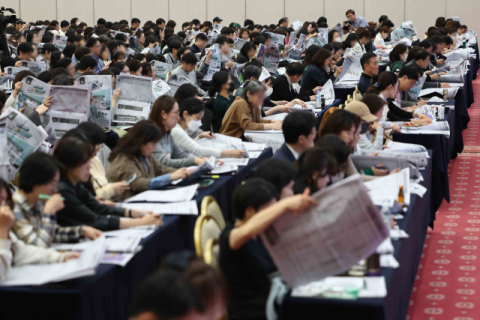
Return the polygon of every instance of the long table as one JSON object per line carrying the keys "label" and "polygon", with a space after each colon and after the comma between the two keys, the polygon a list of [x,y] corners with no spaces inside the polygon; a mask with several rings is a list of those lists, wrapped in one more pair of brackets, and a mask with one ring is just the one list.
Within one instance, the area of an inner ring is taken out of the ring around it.
{"label": "long table", "polygon": [[[125,267],[102,264],[98,266],[95,275],[36,287],[31,286],[13,287],[0,287],[0,319],[36,319],[123,320],[127,320],[127,308],[134,288],[143,278],[157,269],[162,257],[172,252],[194,248],[193,231],[197,216],[166,215],[164,219],[164,224],[141,242],[142,248]],[[195,199],[199,207],[204,196],[211,195],[215,197],[227,218],[231,216],[231,197],[234,190],[243,180],[247,178],[260,162],[272,156],[272,149],[268,148],[256,159],[250,159],[248,166],[239,167],[239,171],[233,175],[223,175],[207,188],[199,189]]]}
{"label": "long table", "polygon": [[[280,311],[280,319],[353,319],[386,320],[404,320],[407,314],[412,288],[416,275],[430,218],[432,171],[432,159],[422,173],[424,179],[422,183],[428,190],[422,198],[412,194],[411,203],[403,219],[397,221],[400,228],[408,233],[409,238],[392,241],[395,251],[394,255],[400,265],[398,269],[386,268],[381,268],[381,272],[385,279],[388,294],[385,298],[360,298],[356,300],[322,299],[293,297],[287,294]],[[429,149],[429,153],[432,158],[432,153]]]}

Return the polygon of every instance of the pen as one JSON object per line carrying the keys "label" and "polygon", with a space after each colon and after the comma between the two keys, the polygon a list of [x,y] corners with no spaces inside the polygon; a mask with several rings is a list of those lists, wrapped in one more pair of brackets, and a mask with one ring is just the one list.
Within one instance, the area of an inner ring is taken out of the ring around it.
{"label": "pen", "polygon": [[[47,200],[51,198],[51,196],[50,195],[40,194],[39,197],[39,199]],[[66,199],[63,197],[61,197],[61,200],[63,201]]]}
{"label": "pen", "polygon": [[201,178],[209,178],[214,179],[218,179],[221,177],[218,175],[202,175]]}
{"label": "pen", "polygon": [[232,146],[233,148],[238,150],[238,148],[232,144]]}
{"label": "pen", "polygon": [[210,131],[210,135],[213,136],[213,125],[211,125]]}

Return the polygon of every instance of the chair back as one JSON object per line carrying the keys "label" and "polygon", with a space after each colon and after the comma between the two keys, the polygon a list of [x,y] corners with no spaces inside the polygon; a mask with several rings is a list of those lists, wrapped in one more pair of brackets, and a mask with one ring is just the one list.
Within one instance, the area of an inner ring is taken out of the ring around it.
{"label": "chair back", "polygon": [[214,197],[210,196],[205,196],[202,201],[201,206],[201,215],[209,215],[213,217],[217,222],[222,230],[225,228],[225,220],[222,211]]}
{"label": "chair back", "polygon": [[215,267],[219,267],[220,248],[219,243],[217,239],[211,238],[212,239],[208,239],[205,245],[204,252],[204,262]]}
{"label": "chair back", "polygon": [[200,215],[197,219],[195,225],[194,232],[194,236],[195,252],[199,258],[204,259],[204,254],[207,242],[210,240],[214,240],[218,242],[222,229],[219,224],[213,216],[207,215]]}

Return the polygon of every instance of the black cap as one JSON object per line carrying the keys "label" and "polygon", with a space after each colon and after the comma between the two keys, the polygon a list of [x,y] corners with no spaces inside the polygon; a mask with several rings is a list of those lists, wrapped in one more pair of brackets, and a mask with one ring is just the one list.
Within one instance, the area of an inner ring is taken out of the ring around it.
{"label": "black cap", "polygon": [[213,19],[213,22],[221,22],[224,20],[220,19],[222,18],[216,17]]}
{"label": "black cap", "polygon": [[16,24],[25,24],[25,22],[19,18],[17,19],[16,20]]}

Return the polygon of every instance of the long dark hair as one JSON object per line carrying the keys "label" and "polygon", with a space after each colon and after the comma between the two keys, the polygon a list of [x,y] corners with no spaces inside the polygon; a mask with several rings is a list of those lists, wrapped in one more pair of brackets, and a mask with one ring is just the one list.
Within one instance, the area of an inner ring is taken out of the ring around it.
{"label": "long dark hair", "polygon": [[354,125],[356,129],[360,124],[361,118],[348,111],[343,109],[341,109],[332,113],[328,118],[321,132],[321,136],[329,134],[334,134],[338,136],[342,131],[349,131]]}
{"label": "long dark hair", "polygon": [[390,53],[389,56],[391,63],[395,62],[396,61],[400,61],[400,55],[404,53],[408,50],[408,47],[404,44],[400,43],[402,44],[397,44],[394,48]]}
{"label": "long dark hair", "polygon": [[168,133],[163,123],[162,112],[163,110],[167,114],[173,110],[174,106],[177,102],[175,98],[168,96],[162,96],[157,98],[152,107],[149,119],[153,121],[158,127],[162,135]]}
{"label": "long dark hair", "polygon": [[306,50],[305,57],[303,63],[303,67],[305,68],[311,65],[312,61],[312,59],[315,55],[321,48],[321,47],[316,45],[312,45]]}
{"label": "long dark hair", "polygon": [[391,85],[394,86],[398,81],[398,77],[395,73],[387,71],[386,71],[381,74],[380,75],[376,84],[368,88],[366,93],[372,93],[379,94]]}
{"label": "long dark hair", "polygon": [[214,74],[212,78],[212,85],[209,87],[208,91],[208,95],[213,98],[214,96],[215,98],[215,94],[220,92],[223,85],[227,83],[230,77],[229,73],[226,71],[219,71]]}
{"label": "long dark hair", "polygon": [[298,170],[298,174],[295,180],[294,193],[297,194],[302,193],[307,185],[312,193],[318,191],[317,185],[312,173],[316,172],[320,175],[335,175],[337,170],[337,166],[335,158],[328,152],[319,147],[313,147],[308,149],[301,154],[298,160],[295,164]]}
{"label": "long dark hair", "polygon": [[78,138],[72,136],[70,137],[62,138],[55,147],[54,154],[55,159],[61,164],[62,174],[66,174],[69,169],[74,169],[84,164],[89,161],[93,153],[93,149],[91,144]]}
{"label": "long dark hair", "polygon": [[114,161],[119,155],[123,154],[132,159],[140,155],[140,146],[146,144],[150,142],[157,142],[161,139],[162,135],[159,129],[155,123],[151,120],[141,120],[134,125],[128,132],[125,136],[120,139],[115,148],[111,153],[108,159],[109,163],[110,162]]}

